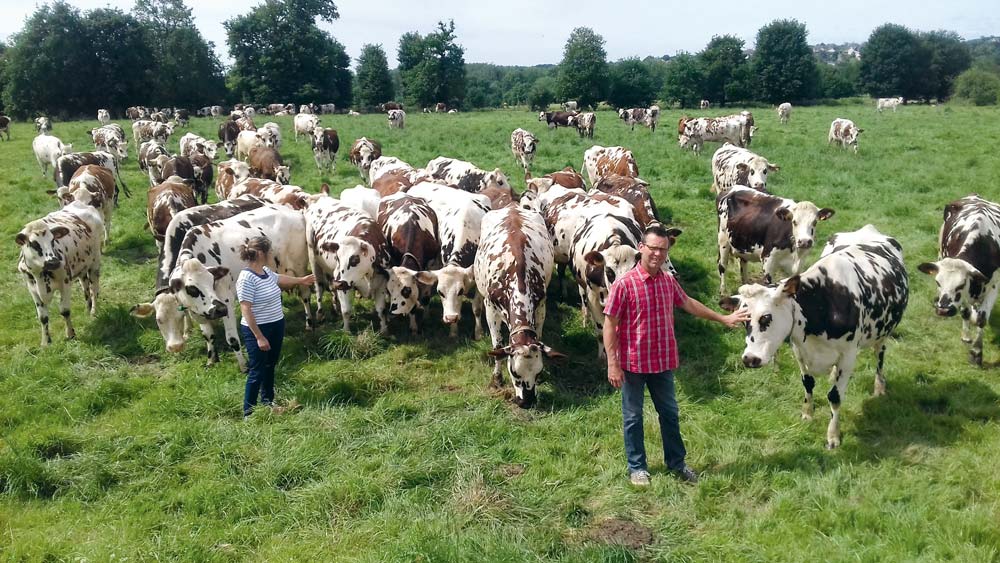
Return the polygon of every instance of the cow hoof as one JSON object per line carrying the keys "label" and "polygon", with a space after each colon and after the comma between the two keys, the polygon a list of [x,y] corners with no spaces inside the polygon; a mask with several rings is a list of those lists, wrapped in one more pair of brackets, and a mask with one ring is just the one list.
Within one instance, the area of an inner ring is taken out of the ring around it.
{"label": "cow hoof", "polygon": [[840,445],[840,438],[833,440],[828,440],[826,444],[826,449],[828,450],[832,450],[838,448]]}

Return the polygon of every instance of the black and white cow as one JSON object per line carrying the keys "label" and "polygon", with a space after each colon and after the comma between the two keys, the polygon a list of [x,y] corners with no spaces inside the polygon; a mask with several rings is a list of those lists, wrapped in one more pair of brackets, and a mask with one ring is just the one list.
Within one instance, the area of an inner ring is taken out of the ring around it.
{"label": "black and white cow", "polygon": [[364,181],[370,186],[372,181],[370,176],[370,172],[373,162],[382,156],[381,144],[376,141],[363,137],[354,142],[349,153],[349,161],[357,167]]}
{"label": "black and white cow", "polygon": [[412,334],[419,330],[413,312],[429,299],[435,278],[422,273],[433,265],[440,266],[440,241],[438,237],[438,221],[436,213],[423,199],[411,196],[402,191],[381,199],[377,221],[388,244],[390,263],[387,286],[390,302],[390,314],[395,315],[407,315]]}
{"label": "black and white cow", "polygon": [[[939,261],[920,264],[919,270],[934,277],[937,285],[937,294],[934,305],[936,313],[940,316],[953,316],[960,312],[963,320],[961,338],[970,345],[969,358],[972,363],[981,366],[983,362],[983,333],[997,299],[1000,282],[1000,206],[974,194],[950,203],[944,208],[944,218],[939,238]],[[974,327],[974,335],[970,333],[970,327]]]}
{"label": "black and white cow", "polygon": [[41,346],[48,346],[51,342],[49,327],[49,304],[56,292],[61,295],[60,312],[66,323],[66,339],[75,338],[75,332],[71,320],[71,299],[72,281],[79,279],[83,289],[87,309],[91,315],[95,314],[99,288],[101,264],[101,248],[104,236],[104,224],[99,211],[91,205],[92,193],[85,189],[74,192],[75,200],[64,207],[26,225],[14,238],[20,249],[18,271],[22,274],[32,298],[41,327]]}
{"label": "black and white cow", "polygon": [[537,138],[532,134],[524,129],[518,128],[511,133],[511,150],[516,163],[523,167],[526,179],[530,177],[530,172],[531,166],[538,144]]}
{"label": "black and white cow", "polygon": [[314,159],[319,170],[326,170],[330,172],[335,172],[336,156],[339,149],[340,143],[337,131],[330,128],[316,127],[312,132],[312,150],[314,155]]}
{"label": "black and white cow", "polygon": [[725,275],[729,262],[734,257],[740,260],[741,279],[744,284],[748,282],[747,261],[762,262],[766,283],[778,279],[779,271],[793,276],[801,271],[802,262],[813,246],[817,221],[824,221],[833,216],[834,210],[827,208],[820,208],[808,201],[799,202],[766,194],[744,186],[736,186],[717,196],[716,204],[718,216],[718,268],[720,279],[720,296],[726,296]]}
{"label": "black and white cow", "polygon": [[492,185],[504,190],[511,190],[510,184],[504,173],[498,168],[488,172],[469,162],[445,157],[438,157],[428,162],[425,170],[434,178],[468,192],[478,192]]}
{"label": "black and white cow", "polygon": [[901,247],[895,239],[882,234],[871,224],[857,231],[835,234],[827,244],[819,260],[803,273],[781,281],[777,286],[743,285],[738,296],[727,300],[725,304],[730,309],[738,305],[748,308],[750,315],[742,361],[748,367],[757,368],[771,361],[784,340],[789,341],[798,364],[805,393],[802,416],[807,420],[812,418],[815,377],[830,374],[833,384],[828,394],[832,415],[827,432],[827,448],[840,446],[839,412],[861,348],[873,348],[877,360],[874,392],[876,396],[885,394],[886,381],[883,373],[885,344],[901,320],[908,301],[908,280]]}
{"label": "black and white cow", "polygon": [[[493,348],[489,354],[495,358],[491,382],[494,387],[502,387],[501,361],[506,358],[508,370],[515,391],[514,403],[523,408],[529,408],[537,402],[537,378],[543,367],[543,358],[565,357],[542,342],[542,332],[546,314],[546,289],[551,276],[553,264],[552,245],[543,219],[537,212],[511,206],[485,214],[482,222],[480,245],[474,264],[475,277],[478,291],[477,299],[483,299]],[[501,330],[505,324],[508,328],[509,344],[503,347]]]}
{"label": "black and white cow", "polygon": [[767,192],[766,184],[768,173],[780,170],[779,166],[771,163],[765,158],[750,151],[726,142],[714,153],[711,161],[713,177],[712,191],[716,193],[724,192],[734,186],[747,186],[759,191]]}

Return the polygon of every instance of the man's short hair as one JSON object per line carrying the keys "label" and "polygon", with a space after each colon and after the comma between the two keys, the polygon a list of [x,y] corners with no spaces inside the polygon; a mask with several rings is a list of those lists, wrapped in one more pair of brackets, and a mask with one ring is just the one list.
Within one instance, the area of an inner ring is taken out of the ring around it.
{"label": "man's short hair", "polygon": [[668,232],[666,228],[660,223],[654,221],[647,226],[644,230],[643,235],[643,240],[644,242],[647,235],[652,234],[662,238],[668,238]]}

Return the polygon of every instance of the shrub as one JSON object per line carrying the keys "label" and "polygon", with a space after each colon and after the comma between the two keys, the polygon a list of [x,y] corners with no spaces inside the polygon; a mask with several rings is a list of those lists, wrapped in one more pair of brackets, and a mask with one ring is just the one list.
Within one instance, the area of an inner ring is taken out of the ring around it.
{"label": "shrub", "polygon": [[977,106],[990,105],[995,105],[1000,97],[1000,78],[995,74],[979,69],[969,69],[958,76],[956,83],[955,96],[969,100]]}

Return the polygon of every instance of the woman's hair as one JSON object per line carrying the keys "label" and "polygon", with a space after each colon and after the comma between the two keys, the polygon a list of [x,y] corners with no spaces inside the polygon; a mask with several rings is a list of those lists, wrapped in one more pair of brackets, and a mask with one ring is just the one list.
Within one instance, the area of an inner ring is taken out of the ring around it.
{"label": "woman's hair", "polygon": [[241,247],[240,254],[240,258],[246,262],[253,262],[262,256],[266,256],[271,250],[271,241],[265,236],[258,236],[251,239]]}

